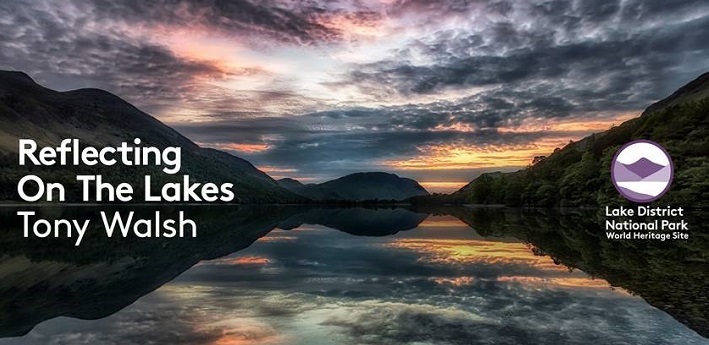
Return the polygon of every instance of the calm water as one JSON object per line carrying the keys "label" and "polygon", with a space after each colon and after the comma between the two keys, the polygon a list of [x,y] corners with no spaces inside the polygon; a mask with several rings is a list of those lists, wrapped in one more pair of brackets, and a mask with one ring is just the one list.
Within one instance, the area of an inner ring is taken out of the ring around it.
{"label": "calm water", "polygon": [[[706,331],[706,255],[702,242],[654,245],[608,242],[593,234],[589,216],[461,209],[440,210],[283,208],[241,209],[214,207],[188,210],[204,228],[198,240],[121,242],[92,237],[80,249],[71,249],[66,240],[52,243],[22,241],[8,234],[0,244],[4,253],[0,262],[0,344],[398,344],[709,344],[709,340],[696,333]],[[8,219],[6,227],[16,232],[17,224]],[[63,210],[43,211],[64,214]],[[662,259],[652,256],[664,252]]]}

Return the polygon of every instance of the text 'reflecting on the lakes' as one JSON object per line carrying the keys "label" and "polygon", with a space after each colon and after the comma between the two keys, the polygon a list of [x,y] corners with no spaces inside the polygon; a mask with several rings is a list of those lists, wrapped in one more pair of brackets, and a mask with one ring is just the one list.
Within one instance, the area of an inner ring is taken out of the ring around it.
{"label": "text 'reflecting on the lakes'", "polygon": [[[124,142],[117,146],[110,146],[98,148],[91,146],[82,146],[79,139],[63,139],[58,147],[46,146],[40,148],[34,139],[18,139],[19,166],[69,166],[73,167],[102,165],[109,167],[120,165],[128,167],[149,166],[162,167],[162,172],[169,175],[177,174],[182,169],[181,148],[173,146],[162,148],[151,146],[141,146],[141,138],[135,138],[132,144]],[[165,183],[160,187],[153,186],[151,176],[144,174],[144,202],[230,202],[234,200],[233,183],[224,183],[220,185],[213,183],[201,183],[192,180],[189,175],[184,175],[180,182]],[[128,182],[113,183],[105,181],[101,175],[76,174],[76,180],[81,188],[82,202],[133,202],[134,186]],[[17,190],[20,197],[26,202],[49,201],[66,202],[66,190],[62,184],[44,180],[35,174],[28,174],[18,181]]]}
{"label": "text 'reflecting on the lakes'", "polygon": [[167,147],[163,149],[152,146],[141,147],[141,138],[134,138],[132,147],[126,141],[115,147],[110,146],[99,148],[88,146],[81,148],[79,139],[63,139],[58,147],[45,146],[40,149],[34,139],[19,139],[19,165],[23,166],[30,163],[36,166],[43,166],[66,165],[78,166],[82,165],[93,166],[100,164],[107,166],[112,166],[119,163],[125,166],[144,166],[151,165],[160,166],[164,165],[163,171],[167,174],[175,174],[181,170],[181,147]]}
{"label": "text 'reflecting on the lakes'", "polygon": [[[123,141],[120,145],[97,148],[92,146],[82,146],[78,139],[63,139],[57,147],[46,146],[40,148],[34,139],[19,139],[18,144],[18,162],[20,166],[65,166],[76,172],[76,180],[81,190],[83,202],[117,201],[122,202],[132,201],[134,189],[130,182],[122,181],[116,184],[105,181],[101,175],[79,174],[82,166],[104,165],[108,167],[123,166],[151,166],[162,167],[162,173],[173,175],[178,173],[182,167],[180,147],[167,147],[141,146],[141,138],[135,138],[132,144]],[[125,237],[134,236],[138,238],[173,237],[197,237],[197,224],[180,211],[177,217],[166,216],[157,210],[152,217],[137,217],[134,211],[125,212],[117,211],[113,212],[112,217],[105,211],[100,211],[102,222],[107,237],[121,236]],[[151,175],[144,175],[144,202],[210,202],[219,201],[228,202],[234,200],[233,183],[219,184],[193,182],[188,174],[171,180],[181,182],[164,182],[161,187],[151,186]],[[23,219],[23,238],[76,238],[74,246],[79,246],[91,223],[91,219],[57,219],[49,220],[37,215],[35,211],[21,211],[17,211],[17,216]],[[28,168],[28,174],[19,179],[17,186],[18,193],[25,202],[34,202],[42,200],[63,202],[66,198],[66,191],[63,184],[44,180],[38,176],[30,173]],[[164,180],[156,178],[152,181]]]}

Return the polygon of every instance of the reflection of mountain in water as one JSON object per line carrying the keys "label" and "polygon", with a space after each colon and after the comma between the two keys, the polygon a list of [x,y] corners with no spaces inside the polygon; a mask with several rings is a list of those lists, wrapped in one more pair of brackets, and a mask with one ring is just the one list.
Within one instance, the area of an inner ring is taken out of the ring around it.
{"label": "reflection of mountain in water", "polygon": [[401,208],[380,208],[376,209],[362,208],[314,208],[312,209],[307,209],[295,215],[286,221],[279,223],[279,228],[284,229],[292,229],[304,224],[317,224],[359,236],[383,236],[396,234],[398,232],[413,229],[427,217],[427,213],[415,213],[409,210]]}
{"label": "reflection of mountain in water", "polygon": [[[620,287],[642,297],[650,304],[664,311],[705,337],[709,337],[709,301],[707,297],[709,274],[707,263],[709,259],[709,240],[699,227],[693,229],[690,241],[619,241],[606,239],[603,226],[594,212],[566,214],[541,210],[531,211],[460,208],[455,210],[446,209],[441,212],[451,213],[468,224],[483,236],[511,236],[533,244],[535,253],[551,256],[557,262],[572,268],[576,268],[607,281],[613,286]],[[705,223],[698,218],[689,222],[698,226]]]}
{"label": "reflection of mountain in water", "polygon": [[[182,207],[187,216],[199,225],[198,238],[168,239],[105,238],[99,215],[100,209],[81,207],[66,209],[47,207],[35,210],[46,219],[93,219],[80,248],[74,247],[74,240],[22,239],[22,225],[14,207],[0,209],[0,222],[6,226],[0,238],[0,314],[0,337],[24,335],[42,321],[61,316],[66,316],[84,319],[99,319],[117,312],[144,295],[158,288],[202,260],[214,259],[243,249],[275,228],[295,228],[303,223],[320,224],[358,235],[381,236],[416,227],[427,216],[402,209],[373,209],[355,208],[341,209],[286,207],[239,207],[238,206]],[[140,207],[134,217],[151,218],[156,210],[160,210],[165,218],[176,215],[179,210],[173,207]]]}
{"label": "reflection of mountain in water", "polygon": [[[0,237],[0,275],[0,337],[24,335],[40,322],[59,316],[68,316],[83,319],[98,319],[113,314],[174,278],[200,261],[220,257],[243,249],[275,228],[292,229],[303,224],[318,224],[362,236],[383,236],[414,228],[420,224],[429,213],[453,215],[467,223],[483,236],[511,236],[533,244],[535,253],[553,257],[555,261],[598,277],[641,296],[652,305],[664,311],[704,336],[709,336],[709,303],[706,299],[709,251],[709,239],[703,237],[698,227],[692,234],[692,240],[680,242],[607,241],[595,214],[567,214],[499,209],[443,208],[418,210],[392,209],[284,207],[188,206],[180,208],[199,225],[199,237],[180,239],[108,239],[99,228],[90,229],[80,248],[75,248],[72,240],[41,240],[20,238],[22,225],[13,208],[0,209],[0,220],[6,229]],[[47,207],[37,209],[46,218],[91,218],[94,226],[101,227],[97,209],[81,207],[66,209]],[[157,208],[143,207],[135,216],[151,216]],[[177,208],[159,208],[166,217],[178,212]],[[703,224],[697,220],[691,224]]]}

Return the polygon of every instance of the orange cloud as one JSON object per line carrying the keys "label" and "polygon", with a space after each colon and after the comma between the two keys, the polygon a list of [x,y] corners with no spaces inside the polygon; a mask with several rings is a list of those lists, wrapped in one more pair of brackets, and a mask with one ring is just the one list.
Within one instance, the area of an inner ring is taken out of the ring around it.
{"label": "orange cloud", "polygon": [[264,242],[269,242],[288,241],[293,241],[297,239],[297,237],[293,236],[265,236],[261,238],[257,241]]}
{"label": "orange cloud", "polygon": [[449,144],[431,145],[420,147],[419,150],[422,154],[417,157],[401,161],[384,161],[385,166],[399,170],[440,170],[486,168],[519,167],[529,165],[534,157],[540,155],[547,155],[557,148],[563,146],[573,139],[578,139],[571,137],[556,137],[552,138],[543,138],[532,143],[514,145],[510,144],[478,146],[461,146],[457,143]]}
{"label": "orange cloud", "polygon": [[293,173],[298,171],[297,169],[284,167],[272,166],[257,166],[258,169],[265,172],[270,174],[273,173]]}
{"label": "orange cloud", "polygon": [[250,256],[243,256],[245,257],[240,257],[224,259],[219,261],[219,264],[232,265],[264,265],[270,263],[269,259],[264,257]]}
{"label": "orange cloud", "polygon": [[595,119],[592,117],[584,119],[573,118],[569,119],[550,119],[544,120],[537,118],[530,118],[522,122],[519,126],[511,127],[499,128],[497,132],[504,133],[529,133],[546,131],[553,132],[579,132],[588,133],[604,131],[614,126],[638,116],[639,111],[632,111],[617,114],[611,118],[605,118]]}
{"label": "orange cloud", "polygon": [[[524,144],[510,144],[475,146],[462,146],[456,143],[423,146],[418,148],[421,154],[417,157],[401,161],[384,161],[385,166],[402,170],[440,170],[486,168],[521,167],[529,165],[535,156],[551,154],[555,148],[560,148],[566,145],[569,141],[581,139],[584,135],[605,130],[637,116],[638,112],[624,112],[610,118],[592,119],[556,119],[544,120],[537,118],[531,118],[514,127],[497,128],[498,133],[506,133],[531,134],[545,132],[549,132],[549,136]],[[456,131],[474,134],[478,129],[466,124],[457,123],[445,126],[439,125],[433,131]],[[440,187],[445,187],[445,183],[455,182],[428,182],[433,188]]]}
{"label": "orange cloud", "polygon": [[606,281],[601,279],[597,279],[580,277],[541,277],[519,276],[502,276],[497,278],[497,281],[504,282],[515,282],[530,286],[547,285],[552,285],[565,287],[588,288],[609,288],[610,284]]}
{"label": "orange cloud", "polygon": [[346,39],[353,40],[365,38],[380,38],[387,35],[387,31],[382,29],[382,23],[383,17],[373,12],[361,12],[359,13],[346,13],[330,14],[322,16],[318,19],[318,23],[330,29],[337,30],[340,35]]}
{"label": "orange cloud", "polygon": [[253,153],[262,152],[270,149],[270,145],[266,144],[237,143],[210,143],[198,142],[198,146],[213,148],[223,150],[228,150],[249,153]]}

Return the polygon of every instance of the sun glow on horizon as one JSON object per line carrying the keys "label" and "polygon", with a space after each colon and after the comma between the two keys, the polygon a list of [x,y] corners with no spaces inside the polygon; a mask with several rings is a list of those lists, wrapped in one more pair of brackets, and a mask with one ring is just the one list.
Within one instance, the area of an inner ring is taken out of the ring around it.
{"label": "sun glow on horizon", "polygon": [[445,144],[425,146],[418,149],[422,153],[417,157],[399,161],[386,161],[384,165],[400,170],[439,170],[485,168],[522,167],[529,165],[533,157],[541,155],[547,155],[555,149],[563,146],[577,137],[557,137],[555,138],[543,138],[533,143],[517,144],[502,144],[495,146],[488,145],[483,147],[467,147],[456,144]]}
{"label": "sun glow on horizon", "polygon": [[[570,141],[604,130],[637,116],[641,110],[628,111],[624,106],[586,107],[575,93],[563,94],[565,88],[573,86],[575,79],[564,75],[551,79],[531,73],[528,79],[509,81],[504,76],[517,73],[498,66],[488,71],[487,64],[515,56],[510,43],[497,35],[496,21],[511,20],[510,35],[534,29],[534,21],[524,14],[525,5],[516,5],[504,14],[478,4],[468,4],[462,12],[442,10],[434,22],[428,15],[432,9],[423,4],[384,0],[368,0],[356,3],[332,2],[311,13],[309,5],[269,3],[264,5],[263,13],[290,14],[301,20],[286,28],[273,23],[239,22],[240,16],[223,16],[215,23],[216,9],[182,6],[173,14],[184,21],[164,20],[133,22],[116,17],[105,25],[113,33],[122,35],[133,44],[146,43],[165,55],[156,63],[146,62],[147,68],[177,68],[170,80],[177,85],[162,85],[157,80],[147,80],[149,93],[144,94],[142,100],[151,106],[151,113],[161,120],[187,129],[181,132],[201,145],[240,154],[277,178],[294,177],[295,173],[308,182],[323,182],[340,176],[319,176],[304,162],[289,161],[288,155],[270,155],[280,161],[266,161],[272,150],[289,144],[288,140],[277,141],[239,138],[239,131],[248,131],[248,120],[279,118],[290,120],[286,125],[263,125],[262,131],[294,131],[286,135],[305,150],[324,151],[336,145],[320,145],[319,138],[349,140],[342,134],[351,133],[374,137],[400,134],[435,133],[434,140],[423,137],[419,143],[405,141],[406,149],[399,155],[382,154],[379,147],[363,145],[372,151],[371,164],[389,172],[428,171],[432,174],[420,183],[431,192],[450,192],[467,184],[456,170],[524,168],[537,156],[547,156]],[[216,137],[193,128],[226,124],[239,121],[237,132]],[[337,112],[353,111],[352,116],[328,117],[306,116],[328,111]],[[451,133],[473,137],[479,134],[485,139],[460,142],[457,136],[444,136]],[[468,71],[468,65],[481,64],[479,71]],[[357,114],[358,109],[367,109],[368,117]],[[69,6],[74,13],[81,10],[79,6]],[[307,156],[316,161],[323,154]],[[604,87],[606,80],[593,80]],[[593,40],[593,35],[582,38]]]}
{"label": "sun glow on horizon", "polygon": [[[242,37],[201,26],[178,27],[166,24],[131,27],[119,24],[114,25],[134,37],[146,37],[163,45],[178,57],[202,66],[203,72],[191,74],[190,97],[200,102],[184,101],[164,107],[156,116],[172,123],[207,123],[224,120],[220,113],[231,111],[234,118],[273,116],[291,118],[298,114],[351,106],[379,109],[403,106],[426,108],[448,103],[455,104],[503,88],[505,84],[473,85],[463,88],[443,87],[431,92],[402,94],[386,91],[386,85],[371,85],[375,88],[384,87],[380,93],[368,91],[366,86],[340,82],[347,65],[382,61],[421,36],[430,34],[409,26],[409,22],[425,20],[414,13],[400,13],[401,18],[392,17],[382,10],[393,3],[372,1],[375,10],[368,14],[343,11],[316,15],[316,22],[338,34],[340,39],[320,45],[300,45],[257,42],[251,37]],[[637,116],[639,110],[612,114],[601,112],[553,118],[529,113],[518,122],[482,129],[472,124],[457,122],[432,126],[428,131],[465,133],[474,136],[481,131],[490,131],[502,136],[509,135],[526,136],[531,139],[513,139],[471,146],[453,141],[444,143],[424,143],[416,147],[419,154],[378,161],[385,171],[442,171],[493,168],[522,168],[529,165],[535,156],[545,156],[568,143],[593,132],[598,132]],[[200,145],[247,155],[263,154],[279,143],[267,142],[218,142],[200,141]],[[377,131],[377,126],[360,126],[353,117],[349,127],[339,124],[311,123],[308,130],[314,132]],[[401,53],[401,58],[422,69],[437,62],[430,53],[415,45]],[[469,182],[432,177],[419,183],[431,192],[449,192],[459,189]],[[292,177],[298,170],[295,165],[289,166],[258,163],[266,173],[278,178]],[[454,16],[439,24],[452,30],[456,29],[462,19]],[[320,177],[300,176],[307,182],[322,182],[339,176]],[[474,103],[461,107],[462,112],[475,111],[482,105]]]}
{"label": "sun glow on horizon", "polygon": [[424,182],[419,181],[419,184],[425,188],[428,192],[433,193],[445,193],[458,190],[469,183],[469,181],[422,181]]}

